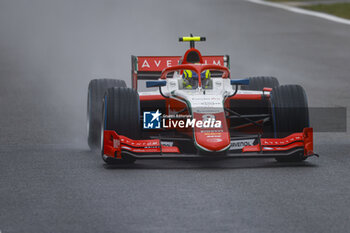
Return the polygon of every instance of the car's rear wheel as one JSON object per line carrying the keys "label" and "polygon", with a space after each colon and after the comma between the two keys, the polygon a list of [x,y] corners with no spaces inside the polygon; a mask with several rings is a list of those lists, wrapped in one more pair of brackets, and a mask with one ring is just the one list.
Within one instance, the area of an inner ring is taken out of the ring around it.
{"label": "car's rear wheel", "polygon": [[[273,128],[274,137],[278,138],[282,138],[287,136],[293,133],[302,132],[304,128],[309,127],[309,115],[307,99],[306,94],[303,88],[299,85],[283,85],[273,89],[270,96]],[[279,157],[275,159],[281,162],[302,161],[306,159],[303,153],[300,154],[295,155],[288,157]]]}
{"label": "car's rear wheel", "polygon": [[[133,89],[129,88],[119,88],[115,87],[113,88],[109,88],[106,92],[103,102],[101,132],[105,130],[113,130],[117,132],[117,134],[125,136],[131,139],[139,139],[141,133],[140,118],[140,104],[138,92]],[[103,152],[103,133],[101,133],[101,150],[102,157],[105,162],[109,164],[116,164],[131,163],[135,161],[135,159],[127,155],[123,154],[122,159],[116,159],[109,157],[105,156]]]}
{"label": "car's rear wheel", "polygon": [[242,85],[241,88],[243,90],[255,90],[262,91],[264,87],[273,88],[275,88],[279,86],[279,83],[277,78],[273,77],[268,77],[262,76],[260,77],[250,77],[249,80],[249,85]]}
{"label": "car's rear wheel", "polygon": [[102,100],[105,92],[108,88],[113,87],[126,87],[126,83],[122,80],[108,79],[95,79],[90,81],[88,88],[87,107],[87,122],[88,140],[88,144],[91,149],[100,149],[100,132],[101,118]]}

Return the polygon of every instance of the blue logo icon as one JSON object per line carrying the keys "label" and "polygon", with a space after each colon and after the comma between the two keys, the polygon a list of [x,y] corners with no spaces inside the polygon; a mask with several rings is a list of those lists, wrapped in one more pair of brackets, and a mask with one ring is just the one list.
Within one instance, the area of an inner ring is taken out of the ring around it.
{"label": "blue logo icon", "polygon": [[161,128],[161,124],[160,117],[162,115],[159,111],[159,108],[157,111],[149,112],[144,112],[143,115],[143,128],[146,129],[157,129]]}

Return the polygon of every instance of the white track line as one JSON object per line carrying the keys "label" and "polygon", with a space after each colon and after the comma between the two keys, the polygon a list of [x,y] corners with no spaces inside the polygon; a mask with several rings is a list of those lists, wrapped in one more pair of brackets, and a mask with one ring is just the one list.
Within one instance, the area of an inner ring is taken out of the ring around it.
{"label": "white track line", "polygon": [[317,17],[322,18],[336,22],[345,24],[350,25],[350,20],[345,19],[331,15],[324,13],[317,12],[304,9],[295,7],[293,7],[282,4],[264,1],[262,0],[245,0],[247,1],[258,4],[265,5],[282,9],[297,13],[301,14],[314,16]]}

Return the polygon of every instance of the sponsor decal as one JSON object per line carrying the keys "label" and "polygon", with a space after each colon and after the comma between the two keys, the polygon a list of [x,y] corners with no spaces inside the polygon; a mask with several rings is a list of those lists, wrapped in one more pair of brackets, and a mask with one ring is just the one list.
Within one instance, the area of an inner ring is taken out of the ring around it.
{"label": "sponsor decal", "polygon": [[[173,65],[178,65],[181,58],[182,57],[176,56],[155,57],[147,57],[139,56],[138,59],[138,67],[139,71],[161,71],[165,68],[175,66]],[[204,64],[209,64],[224,65],[224,57],[222,56],[203,56],[203,60]]]}
{"label": "sponsor decal", "polygon": [[115,148],[119,148],[120,146],[120,140],[118,139],[113,139],[113,147]]}
{"label": "sponsor decal", "polygon": [[207,139],[208,142],[212,142],[215,143],[223,141],[221,138],[211,138]]}
{"label": "sponsor decal", "polygon": [[231,143],[230,150],[234,150],[241,149],[246,146],[252,146],[254,142],[255,139],[247,139],[245,140],[235,140],[231,141]]}
{"label": "sponsor decal", "polygon": [[199,132],[204,133],[208,135],[218,135],[216,134],[221,135],[220,133],[225,132],[221,129],[219,130],[202,130]]}
{"label": "sponsor decal", "polygon": [[162,146],[171,147],[172,147],[174,143],[170,141],[162,141],[161,144]]}

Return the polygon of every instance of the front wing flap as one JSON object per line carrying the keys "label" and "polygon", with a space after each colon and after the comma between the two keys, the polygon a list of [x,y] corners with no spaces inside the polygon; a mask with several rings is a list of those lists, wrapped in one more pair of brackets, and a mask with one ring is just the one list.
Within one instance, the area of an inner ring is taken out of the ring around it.
{"label": "front wing flap", "polygon": [[178,147],[162,146],[159,139],[141,140],[133,140],[127,137],[118,134],[114,131],[110,130],[104,130],[104,142],[103,146],[104,154],[108,156],[122,159],[121,158],[122,150],[132,154],[145,154],[143,155],[152,154],[163,154],[175,153],[179,155],[180,151]]}

